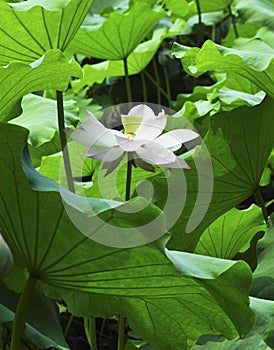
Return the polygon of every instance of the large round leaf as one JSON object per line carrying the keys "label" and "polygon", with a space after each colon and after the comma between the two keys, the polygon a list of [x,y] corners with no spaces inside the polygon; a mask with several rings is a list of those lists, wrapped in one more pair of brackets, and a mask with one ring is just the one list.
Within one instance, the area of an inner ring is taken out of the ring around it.
{"label": "large round leaf", "polygon": [[63,54],[63,53],[58,50],[50,50],[39,60],[30,65],[19,62],[12,63],[6,67],[0,68],[0,118],[1,122],[10,119],[9,112],[16,101],[25,95],[31,92],[48,89],[63,90],[67,89],[68,84],[72,76],[81,76],[81,67],[74,61],[69,62]]}
{"label": "large round leaf", "polygon": [[63,52],[67,48],[87,14],[93,0],[61,0],[57,1],[53,0],[42,1],[38,0],[31,0],[14,4],[9,4],[4,0],[0,0],[0,12],[1,16],[0,31],[0,45],[1,49],[0,58],[0,64],[4,65],[12,61],[33,62],[43,55],[47,50],[54,49],[59,49]]}
{"label": "large round leaf", "polygon": [[121,60],[127,57],[150,32],[153,28],[166,13],[162,10],[155,11],[151,9],[149,5],[143,2],[137,2],[126,12],[120,13],[116,12],[112,12],[106,20],[99,25],[86,25],[81,27],[71,45],[70,50],[88,56],[104,59],[117,60]]}
{"label": "large round leaf", "polygon": [[[216,44],[209,40],[205,42],[201,49],[188,47],[181,45],[175,43],[173,47],[173,53],[176,57],[181,59],[182,64],[185,70],[191,75],[197,77],[206,72],[211,70],[219,72],[236,73],[242,77],[250,81],[271,96],[274,97],[274,83],[273,79],[274,73],[274,50],[270,47],[258,39],[251,39],[237,42],[236,48],[228,48]],[[243,86],[243,91],[245,91]]]}
{"label": "large round leaf", "polygon": [[[244,262],[233,262],[183,253],[176,253],[176,266],[183,274],[179,273],[157,245],[153,244],[132,249],[118,249],[104,246],[94,242],[84,235],[73,226],[66,213],[59,192],[59,187],[52,180],[42,177],[31,168],[25,153],[23,163],[28,179],[36,190],[30,189],[26,176],[22,170],[21,153],[26,141],[26,130],[10,124],[2,124],[0,130],[0,141],[2,152],[0,163],[3,170],[0,176],[2,184],[0,194],[0,224],[5,238],[10,245],[15,258],[15,264],[20,265],[21,277],[10,275],[17,289],[22,290],[22,267],[39,280],[38,287],[45,291],[56,294],[56,287],[61,298],[69,302],[74,291],[86,293],[93,306],[89,309],[84,295],[77,303],[80,307],[85,301],[85,312],[96,313],[105,312],[109,313],[121,312],[127,317],[132,328],[160,350],[179,348],[188,350],[200,335],[205,333],[224,334],[229,339],[248,332],[254,321],[254,317],[248,306],[248,292],[251,281],[251,272]],[[90,199],[89,203],[93,206],[95,214],[104,213],[106,219],[124,227],[137,227],[144,220],[159,214],[159,210],[151,205],[146,208],[139,215],[115,214],[111,207],[116,203],[97,199]],[[102,226],[96,226],[91,230],[103,230]],[[171,260],[175,253],[169,252]],[[241,322],[244,314],[246,322]],[[18,270],[14,269],[13,274]]]}

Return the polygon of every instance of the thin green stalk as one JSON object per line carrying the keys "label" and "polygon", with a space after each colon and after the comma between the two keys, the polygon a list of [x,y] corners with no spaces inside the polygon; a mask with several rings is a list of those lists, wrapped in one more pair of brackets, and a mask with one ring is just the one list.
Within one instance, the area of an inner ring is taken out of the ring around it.
{"label": "thin green stalk", "polygon": [[197,38],[197,45],[199,48],[204,41],[204,26],[202,22],[202,13],[199,0],[196,0],[196,6],[198,14],[198,21]]}
{"label": "thin green stalk", "polygon": [[125,330],[125,320],[123,316],[122,315],[118,315],[118,345],[117,350],[124,350],[124,346],[125,340],[124,336]]}
{"label": "thin green stalk", "polygon": [[123,59],[124,67],[125,80],[126,86],[127,98],[128,102],[132,102],[132,96],[130,80],[128,70],[127,57],[126,57]]}
{"label": "thin green stalk", "polygon": [[64,337],[66,338],[70,329],[74,316],[71,314],[67,323],[66,327],[64,331]]}
{"label": "thin green stalk", "polygon": [[157,66],[157,63],[155,58],[154,57],[152,61],[153,67],[153,69],[155,77],[157,93],[157,101],[158,105],[161,105],[161,92],[160,87],[161,87],[159,74]]}
{"label": "thin green stalk", "polygon": [[167,94],[162,87],[158,86],[157,87],[157,83],[155,79],[145,70],[144,69],[144,73],[150,81],[154,84],[157,89],[158,87],[163,96],[167,98],[168,100],[168,96]]}
{"label": "thin green stalk", "polygon": [[147,102],[147,89],[145,77],[143,72],[142,71],[140,75],[141,77],[141,81],[143,93],[143,101],[146,102]]}
{"label": "thin green stalk", "polygon": [[132,173],[132,160],[130,159],[130,155],[128,155],[127,170],[126,186],[126,190],[125,199],[127,202],[130,198],[131,181]]}
{"label": "thin green stalk", "polygon": [[218,41],[217,40],[216,31],[217,33],[216,29],[216,25],[215,23],[212,27],[212,41],[214,42]]}
{"label": "thin green stalk", "polygon": [[268,216],[267,211],[264,200],[261,193],[258,188],[257,188],[255,192],[254,193],[255,201],[258,206],[261,207],[264,219],[267,225],[268,221]]}
{"label": "thin green stalk", "polygon": [[24,326],[24,315],[30,299],[33,290],[37,279],[31,276],[29,276],[28,280],[27,280],[22,293],[21,294],[17,305],[14,319],[13,323],[12,332],[11,345],[10,350],[17,350],[21,348],[21,345],[20,347],[22,333]]}
{"label": "thin green stalk", "polygon": [[163,65],[164,76],[165,80],[166,89],[168,97],[168,104],[171,109],[171,92],[169,80],[168,74],[167,67],[166,65]]}
{"label": "thin green stalk", "polygon": [[96,318],[94,317],[85,317],[84,320],[84,325],[85,331],[89,345],[90,345],[90,350],[97,350],[97,343],[96,338],[97,340],[96,333]]}
{"label": "thin green stalk", "polygon": [[235,35],[236,38],[239,38],[239,34],[237,29],[235,17],[232,12],[231,5],[229,5],[228,8],[229,12],[232,22],[233,28]]}
{"label": "thin green stalk", "polygon": [[199,25],[202,24],[202,14],[199,0],[195,0],[196,2],[196,6],[198,14],[198,21]]}
{"label": "thin green stalk", "polygon": [[71,192],[75,192],[74,184],[73,179],[68,150],[67,145],[67,141],[66,136],[64,132],[65,128],[64,114],[63,97],[63,93],[60,91],[56,91],[57,100],[58,122],[59,131],[61,147],[63,155],[64,164],[66,175],[68,187]]}
{"label": "thin green stalk", "polygon": [[[123,316],[124,315],[119,314],[118,317],[118,345],[117,350],[124,350],[125,336],[124,338],[125,330],[125,320]],[[127,202],[130,198],[131,179],[132,175],[132,161],[131,156],[132,155],[128,154],[127,171],[126,186],[126,190],[125,199]]]}

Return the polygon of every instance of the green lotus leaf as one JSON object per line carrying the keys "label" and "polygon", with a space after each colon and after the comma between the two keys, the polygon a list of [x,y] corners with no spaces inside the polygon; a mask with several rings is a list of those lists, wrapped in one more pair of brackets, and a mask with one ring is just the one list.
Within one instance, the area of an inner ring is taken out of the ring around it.
{"label": "green lotus leaf", "polygon": [[[24,112],[18,117],[9,121],[9,122],[26,128],[30,131],[28,143],[37,148],[43,144],[52,140],[58,128],[58,120],[55,100],[45,98],[32,94],[24,96],[21,105]],[[64,101],[65,122],[66,128],[73,125],[76,126],[79,120],[76,116],[79,111],[75,102],[71,100],[72,101]]]}
{"label": "green lotus leaf", "polygon": [[258,266],[254,274],[254,282],[251,291],[251,295],[261,298],[265,298],[268,299],[273,300],[274,282],[274,276],[272,267],[273,253],[273,247],[274,243],[273,238],[274,228],[270,227],[267,232],[264,236],[260,241],[258,245]]}
{"label": "green lotus leaf", "polygon": [[0,121],[6,121],[12,118],[9,113],[9,112],[16,101],[28,93],[41,90],[52,89],[63,91],[67,89],[68,84],[72,76],[80,77],[82,73],[79,65],[74,61],[68,61],[62,52],[58,50],[49,50],[42,58],[30,65],[20,62],[15,62],[5,67],[0,68],[0,84],[1,88],[0,93]]}
{"label": "green lotus leaf", "polygon": [[[73,91],[77,92],[81,91],[85,85],[91,86],[95,83],[102,83],[106,77],[124,76],[124,66],[122,60],[109,60],[102,62],[91,65],[84,65],[83,70],[83,78],[77,81],[72,82]],[[139,74],[149,63],[155,54],[161,43],[163,39],[167,36],[167,32],[166,28],[162,28],[154,31],[152,39],[144,42],[138,45],[131,54],[127,57],[128,71],[129,75]]]}
{"label": "green lotus leaf", "polygon": [[[210,118],[210,128],[204,139],[204,145],[194,153],[193,159],[186,159],[193,170],[184,172],[186,183],[186,199],[179,219],[171,229],[172,236],[168,248],[186,251],[193,251],[202,233],[214,220],[252,195],[257,190],[268,158],[273,148],[274,123],[272,116],[274,100],[267,97],[260,105],[253,107],[241,107],[229,112],[218,113]],[[154,179],[155,193],[162,193],[162,197],[166,199],[165,184],[161,179]],[[155,202],[160,208],[162,199],[160,195]],[[210,169],[211,165],[213,169],[212,175]]]}
{"label": "green lotus leaf", "polygon": [[0,58],[0,64],[5,65],[12,61],[21,61],[27,63],[35,61],[47,51],[51,49],[58,49],[65,51],[78,30],[90,8],[93,0],[49,0],[45,1],[39,0],[31,0],[13,4],[9,4],[4,0],[0,0],[0,7],[1,20],[0,27],[0,45],[1,49]]}
{"label": "green lotus leaf", "polygon": [[192,350],[198,350],[202,349],[209,350],[253,350],[251,349],[269,350],[273,348],[273,343],[270,339],[271,335],[273,340],[273,332],[274,302],[269,300],[254,298],[250,298],[250,306],[257,316],[255,325],[248,334],[244,337],[240,339],[236,339],[231,341],[225,340],[224,337],[212,337],[208,336],[202,337],[199,341],[199,345],[194,346]]}
{"label": "green lotus leaf", "polygon": [[[26,311],[25,318],[26,322],[25,331],[26,335],[41,349],[47,349],[53,347],[59,350],[70,350],[64,338],[58,316],[55,303],[47,298],[41,293],[37,291],[34,291],[29,305]],[[14,315],[19,296],[15,293],[9,290],[2,284],[0,284],[0,323],[9,322],[14,320]]]}
{"label": "green lotus leaf", "polygon": [[235,0],[235,7],[240,16],[245,22],[258,23],[262,24],[268,27],[273,31],[274,27],[274,5],[272,1],[266,0]]}
{"label": "green lotus leaf", "polygon": [[150,8],[150,6],[144,2],[137,2],[127,11],[122,13],[112,12],[107,19],[103,20],[101,24],[97,25],[86,25],[81,27],[71,44],[70,51],[82,54],[88,57],[92,57],[111,60],[122,60],[130,55],[134,50],[145,38],[159,21],[165,16],[165,12],[162,9],[157,11]]}
{"label": "green lotus leaf", "polygon": [[196,77],[210,70],[218,72],[227,72],[228,74],[231,72],[248,80],[274,98],[274,84],[273,80],[274,72],[274,50],[262,41],[257,39],[252,39],[248,41],[238,40],[234,47],[235,48],[227,48],[216,44],[209,40],[205,42],[201,49],[195,48],[191,48],[181,45],[175,43],[173,47],[173,53],[176,57],[181,59],[182,64],[187,73]]}
{"label": "green lotus leaf", "polygon": [[263,220],[261,209],[254,206],[247,210],[241,211],[234,208],[218,218],[206,229],[200,238],[195,250],[195,253],[227,259],[231,259],[239,252],[244,252],[249,246],[252,239],[257,232],[266,230],[266,225]]}
{"label": "green lotus leaf", "polygon": [[[252,277],[248,266],[243,262],[235,262],[205,257],[197,255],[176,252],[176,266],[180,272],[185,265],[182,275],[164,254],[160,245],[154,244],[128,249],[113,248],[96,243],[80,232],[71,222],[67,215],[60,197],[60,187],[53,181],[40,175],[32,168],[25,150],[21,164],[21,152],[26,143],[27,135],[26,130],[14,125],[2,123],[0,130],[0,142],[3,153],[0,162],[2,164],[0,202],[0,222],[4,237],[10,245],[16,264],[20,269],[15,268],[10,278],[19,290],[22,290],[23,268],[38,280],[37,287],[47,294],[61,293],[60,297],[69,304],[73,295],[78,294],[77,304],[89,314],[121,312],[126,316],[131,327],[139,334],[160,350],[175,349],[173,348],[189,349],[200,335],[205,333],[222,334],[229,338],[248,333],[254,321],[254,316],[248,307],[248,292]],[[136,216],[121,212],[115,213],[113,207],[119,208],[122,204],[109,201],[89,198],[88,203],[93,206],[95,216],[122,227],[136,227],[145,221],[159,215],[159,210],[151,204]],[[79,216],[82,212],[77,195],[70,194],[70,201]],[[89,221],[91,230],[102,230],[102,221],[99,226]],[[174,253],[169,251],[169,258],[173,259]],[[93,306],[89,309],[90,303],[83,297],[86,296]],[[159,222],[159,230],[164,222]],[[244,315],[246,322],[241,322]]]}

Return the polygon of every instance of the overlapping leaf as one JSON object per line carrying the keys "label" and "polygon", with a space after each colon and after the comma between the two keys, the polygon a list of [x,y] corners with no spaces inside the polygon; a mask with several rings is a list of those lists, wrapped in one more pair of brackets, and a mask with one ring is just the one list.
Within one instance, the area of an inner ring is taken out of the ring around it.
{"label": "overlapping leaf", "polygon": [[12,63],[6,67],[0,68],[0,87],[0,121],[6,121],[10,110],[16,101],[25,95],[31,92],[48,89],[63,90],[67,89],[71,76],[81,76],[81,67],[74,61],[69,62],[63,54],[58,50],[50,50],[39,60],[30,65],[19,62]]}
{"label": "overlapping leaf", "polygon": [[150,32],[153,28],[166,13],[162,10],[152,10],[148,4],[141,2],[137,2],[126,12],[122,13],[112,12],[106,20],[99,25],[87,25],[82,27],[78,32],[70,47],[73,52],[80,53],[87,56],[110,60],[121,60],[127,57]]}
{"label": "overlapping leaf", "polygon": [[202,13],[219,11],[224,10],[234,1],[232,0],[218,0],[213,2],[205,0],[199,0],[200,5]]}
{"label": "overlapping leaf", "polygon": [[264,223],[261,209],[253,206],[251,209],[243,211],[238,210],[234,208],[217,219],[208,227],[202,235],[195,249],[195,253],[227,259],[231,259],[239,252],[248,249],[251,240],[258,231],[265,231],[266,227]]}
{"label": "overlapping leaf", "polygon": [[268,27],[272,30],[274,29],[274,3],[270,0],[235,0],[235,6],[240,16],[244,21],[254,23],[260,23]]}
{"label": "overlapping leaf", "polygon": [[205,42],[201,49],[195,48],[191,48],[177,44],[174,44],[173,53],[177,58],[181,58],[182,64],[187,73],[197,77],[206,72],[211,70],[219,72],[235,73],[244,78],[250,81],[271,96],[274,97],[274,50],[260,40],[255,39],[245,42],[239,41],[236,48],[227,48],[216,44],[209,40]]}
{"label": "overlapping leaf", "polygon": [[[29,138],[29,144],[35,147],[39,147],[43,144],[52,140],[58,128],[58,122],[56,106],[56,100],[48,99],[33,94],[29,94],[23,98],[21,106],[22,106],[23,112],[20,116],[10,121],[10,123],[22,126],[30,131]],[[64,103],[65,121],[66,127],[73,125],[75,126],[79,120],[76,116],[78,112],[75,101],[65,101]]]}
{"label": "overlapping leaf", "polygon": [[229,341],[222,338],[220,340],[208,337],[207,342],[204,341],[203,336],[199,345],[194,346],[193,350],[237,350],[251,350],[255,349],[266,350],[273,349],[273,331],[274,309],[274,302],[267,300],[255,298],[251,298],[251,309],[255,312],[257,317],[256,322],[254,326],[247,336],[240,339]]}
{"label": "overlapping leaf", "polygon": [[[269,98],[256,107],[241,107],[230,112],[219,113],[211,117],[211,126],[204,140],[206,146],[209,153],[209,158],[212,162],[214,178],[214,186],[211,201],[209,202],[212,188],[210,187],[211,179],[206,167],[210,167],[210,163],[206,163],[206,158],[203,154],[203,147],[194,156],[195,163],[190,160],[189,162],[193,169],[185,172],[187,187],[187,199],[180,218],[171,230],[173,234],[169,244],[170,248],[179,250],[193,251],[202,232],[218,217],[235,206],[254,193],[258,187],[268,157],[273,147],[274,122],[272,116],[274,101]],[[160,186],[164,197],[163,182],[155,179],[157,187]],[[195,168],[196,162],[205,162],[201,170]]]}
{"label": "overlapping leaf", "polygon": [[[78,81],[73,81],[72,84],[73,90],[76,92],[80,91],[85,85],[91,86],[95,83],[102,83],[106,77],[124,76],[124,68],[123,61],[119,60],[109,60],[91,65],[85,65],[83,68],[83,78]],[[167,35],[167,31],[164,27],[155,31],[152,39],[138,45],[134,51],[129,55],[127,60],[128,66],[128,71],[129,75],[139,74],[148,64],[151,60],[159,47],[163,39]]]}
{"label": "overlapping leaf", "polygon": [[33,62],[43,55],[47,50],[54,49],[59,49],[63,52],[67,48],[83,21],[93,1],[94,0],[63,0],[59,1],[51,0],[46,1],[32,0],[15,4],[9,4],[4,0],[0,0],[0,7],[1,20],[0,27],[0,45],[1,49],[0,58],[0,64],[4,65],[12,61]]}
{"label": "overlapping leaf", "polygon": [[273,300],[274,296],[274,280],[273,267],[272,269],[273,263],[273,247],[274,243],[273,238],[274,229],[272,226],[265,235],[260,241],[258,248],[258,255],[259,255],[258,259],[259,263],[257,268],[254,274],[254,282],[252,287],[251,294],[258,297]]}
{"label": "overlapping leaf", "polygon": [[[253,315],[248,308],[247,296],[251,278],[250,270],[244,262],[231,262],[207,257],[206,270],[197,267],[203,266],[204,257],[180,253],[178,266],[179,270],[184,266],[184,275],[180,274],[156,245],[145,246],[132,249],[119,249],[107,247],[96,243],[85,236],[72,225],[63,207],[57,185],[47,178],[43,178],[30,167],[24,154],[23,166],[35,190],[31,190],[21,167],[21,153],[26,141],[26,131],[14,125],[2,124],[0,130],[1,154],[0,161],[3,171],[1,172],[0,221],[3,233],[10,245],[15,257],[15,262],[25,268],[39,279],[38,285],[46,292],[46,284],[61,291],[62,298],[69,302],[73,290],[91,292],[86,294],[93,302],[90,314],[102,312],[113,313],[117,310],[127,316],[131,325],[137,332],[160,350],[164,350],[177,348],[188,349],[202,333],[220,333],[230,338],[247,333],[254,320]],[[118,214],[114,215],[113,210],[106,211],[110,206],[110,202],[90,199],[89,203],[93,205],[95,213],[105,212],[109,223],[113,220],[126,227],[129,215]],[[127,224],[136,226],[147,217],[152,218],[159,214],[159,210],[151,205]],[[102,229],[101,225],[91,226],[91,230]],[[89,314],[88,303],[85,303],[85,312]],[[246,318],[246,323],[242,323],[243,314]],[[77,300],[80,306],[84,298]],[[187,268],[185,263],[191,257]],[[170,328],[166,326],[169,320]]]}
{"label": "overlapping leaf", "polygon": [[[53,302],[37,291],[34,292],[24,318],[26,322],[25,332],[40,349],[47,349],[53,347],[59,350],[70,350],[64,338],[57,313],[56,306]],[[13,321],[15,311],[19,296],[15,293],[8,290],[2,283],[0,286],[0,321],[1,323]]]}

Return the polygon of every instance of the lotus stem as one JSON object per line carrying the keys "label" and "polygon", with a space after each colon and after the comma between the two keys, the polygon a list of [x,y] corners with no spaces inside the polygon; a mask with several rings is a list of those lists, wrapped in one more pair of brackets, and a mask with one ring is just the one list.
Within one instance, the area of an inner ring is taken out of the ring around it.
{"label": "lotus stem", "polygon": [[165,78],[166,89],[168,98],[168,103],[170,109],[171,107],[171,92],[170,85],[169,81],[168,74],[167,66],[165,65],[163,65],[164,76]]}
{"label": "lotus stem", "polygon": [[161,86],[160,82],[159,71],[158,73],[157,63],[155,58],[154,57],[152,61],[153,67],[153,69],[155,77],[157,92],[157,101],[158,105],[161,105],[161,95],[160,84]]}
{"label": "lotus stem", "polygon": [[126,85],[127,99],[130,104],[132,101],[132,95],[131,88],[130,79],[128,71],[127,57],[126,57],[123,59],[124,67],[125,81]]}
{"label": "lotus stem", "polygon": [[266,223],[267,225],[268,221],[268,215],[264,200],[261,193],[258,188],[257,188],[255,192],[254,193],[255,201],[258,206],[262,209],[263,216]]}
{"label": "lotus stem", "polygon": [[126,190],[125,199],[127,202],[130,198],[131,183],[132,171],[132,160],[128,158],[130,158],[130,154],[128,154],[127,171],[126,186]]}
{"label": "lotus stem", "polygon": [[71,192],[75,192],[74,184],[70,162],[69,154],[67,146],[67,141],[66,136],[64,132],[65,127],[64,112],[63,99],[63,95],[62,91],[56,91],[57,103],[58,119],[58,123],[60,139],[61,147],[63,155],[64,164],[66,176],[67,180],[68,188]]}
{"label": "lotus stem", "polygon": [[145,77],[143,72],[141,72],[140,77],[141,77],[141,81],[143,93],[143,101],[146,102],[147,102],[147,89]]}
{"label": "lotus stem", "polygon": [[125,320],[123,316],[122,315],[118,315],[118,345],[117,350],[124,350],[124,345],[125,341],[124,337],[125,329]]}
{"label": "lotus stem", "polygon": [[97,343],[96,338],[97,340],[96,333],[96,318],[91,316],[89,317],[85,317],[84,320],[84,326],[87,338],[90,346],[90,350],[97,350]]}
{"label": "lotus stem", "polygon": [[230,4],[228,7],[229,12],[232,22],[233,28],[235,35],[236,38],[239,38],[239,34],[237,29],[235,17],[233,13],[232,14],[232,9]]}
{"label": "lotus stem", "polygon": [[19,298],[18,304],[17,305],[13,324],[12,331],[11,345],[10,350],[16,350],[21,349],[21,338],[24,327],[24,322],[25,324],[24,318],[25,312],[29,302],[33,290],[37,279],[33,277],[30,275]]}
{"label": "lotus stem", "polygon": [[[155,86],[157,89],[157,83],[155,79],[145,70],[144,69],[144,73],[146,76]],[[162,87],[158,86],[159,89],[163,96],[165,96],[168,100],[168,96],[167,94]]]}

